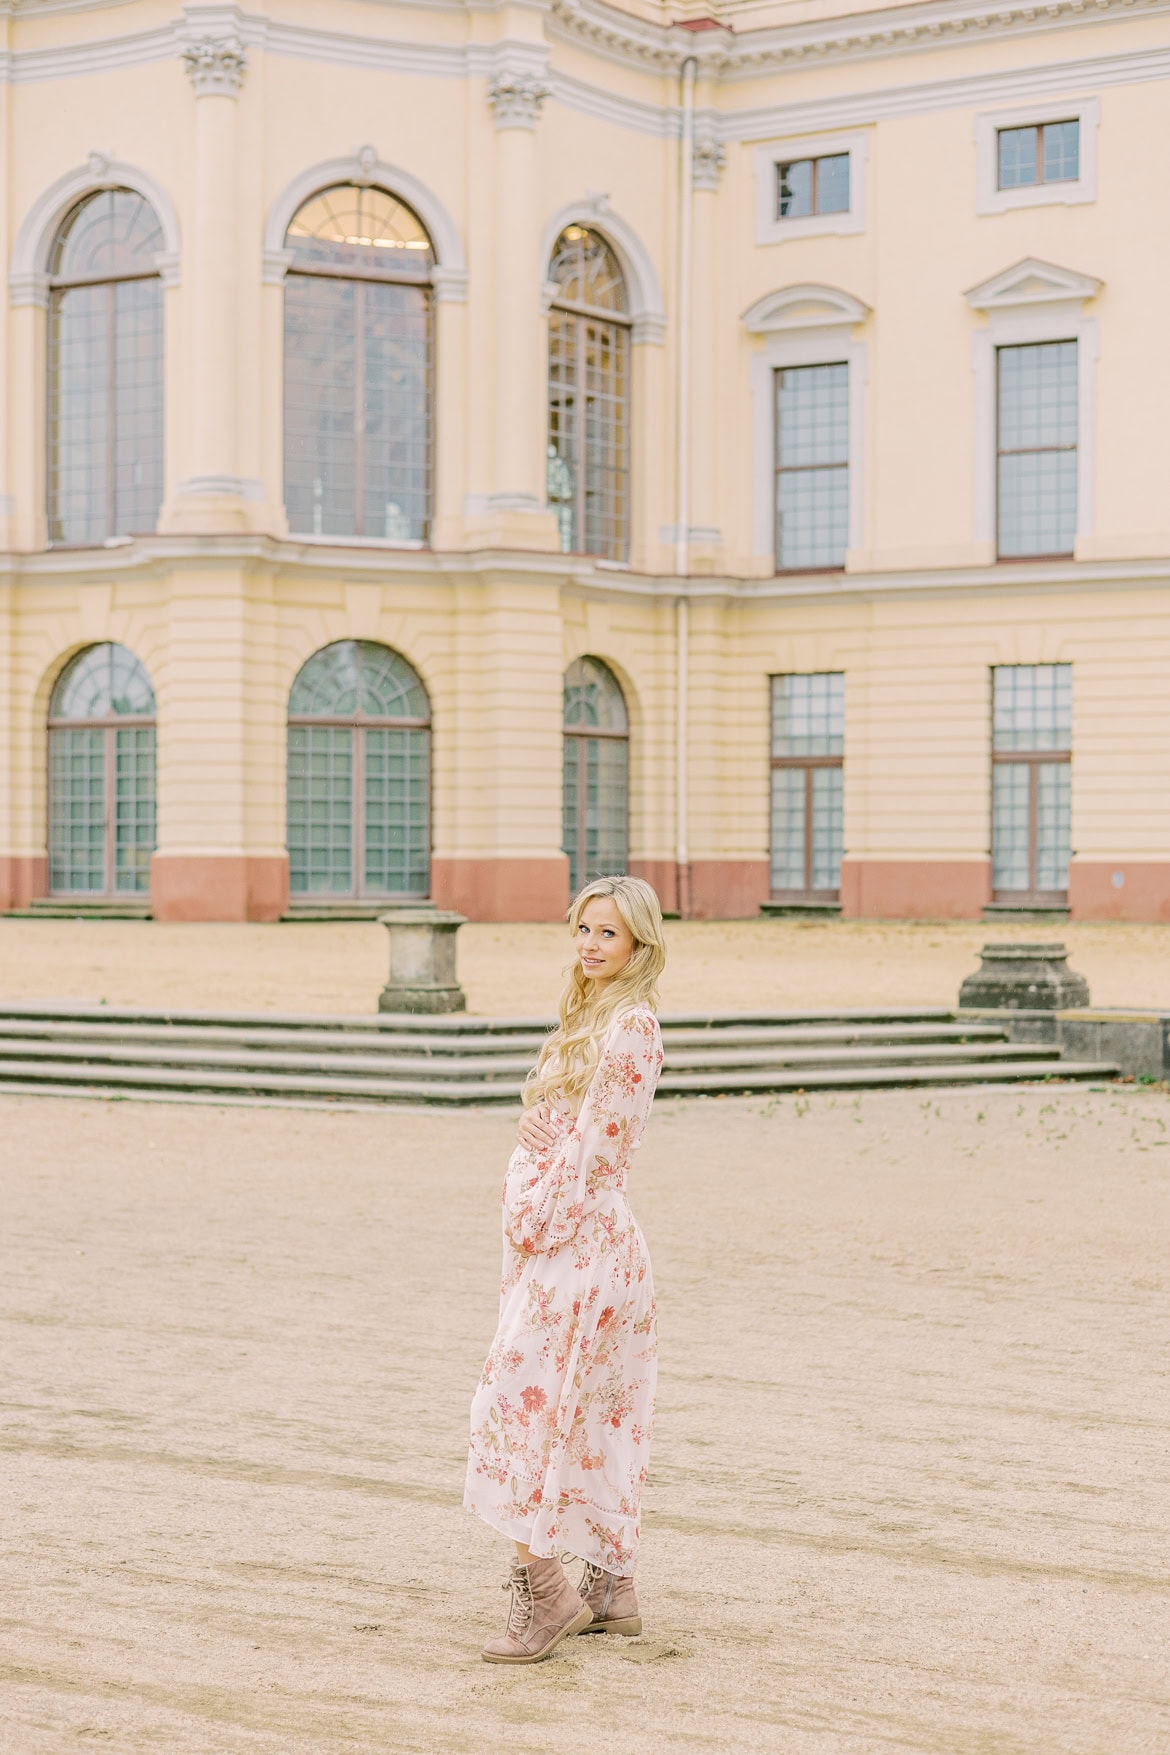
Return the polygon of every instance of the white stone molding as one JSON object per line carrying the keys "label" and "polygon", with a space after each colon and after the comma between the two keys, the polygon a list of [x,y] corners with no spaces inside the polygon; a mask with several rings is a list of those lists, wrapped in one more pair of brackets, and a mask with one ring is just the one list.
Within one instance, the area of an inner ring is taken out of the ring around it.
{"label": "white stone molding", "polygon": [[[859,131],[842,134],[824,134],[781,140],[757,147],[754,153],[756,244],[765,245],[814,236],[858,234],[865,230],[866,172],[869,143],[868,133]],[[779,218],[776,214],[777,167],[783,163],[840,154],[849,154],[850,204],[848,211],[795,218]]]}
{"label": "white stone molding", "polygon": [[1018,310],[1022,307],[1043,304],[1079,303],[1096,296],[1104,285],[1101,280],[1034,258],[1026,258],[969,290],[964,294],[972,308],[979,311]]}
{"label": "white stone molding", "polygon": [[[1044,205],[1069,205],[1095,202],[1097,194],[1097,144],[1100,115],[1100,98],[1095,96],[1072,100],[1057,98],[1023,104],[1011,109],[976,116],[974,126],[976,149],[976,214],[985,215]],[[998,188],[998,134],[999,130],[1073,120],[1079,122],[1079,173],[1077,179],[1005,189]]]}
{"label": "white stone molding", "polygon": [[215,474],[190,477],[178,482],[175,490],[177,498],[237,498],[254,502],[264,501],[264,483],[257,478],[246,478],[229,474]]}
{"label": "white stone molding", "polygon": [[973,488],[974,537],[977,542],[994,546],[997,540],[996,516],[997,348],[1005,346],[1076,340],[1078,347],[1077,539],[1093,535],[1095,485],[1096,368],[1098,353],[1098,326],[1096,318],[1085,315],[1084,305],[1103,288],[1100,280],[1033,259],[1027,259],[966,293],[973,310],[987,313],[987,322],[972,337],[975,418]]}
{"label": "white stone molding", "polygon": [[849,551],[863,548],[865,472],[864,464],[865,402],[868,379],[868,344],[856,339],[856,327],[870,315],[870,308],[853,296],[833,288],[805,284],[787,288],[758,300],[741,318],[748,332],[763,339],[750,356],[753,432],[752,512],[753,554],[775,566],[775,372],[786,367],[846,363],[849,370]]}
{"label": "white stone molding", "polygon": [[805,282],[768,294],[758,300],[744,312],[741,321],[750,334],[765,335],[794,330],[805,332],[814,329],[860,324],[870,315],[870,307],[850,294],[835,288]]}
{"label": "white stone molding", "polygon": [[160,223],[165,247],[156,258],[165,286],[177,285],[179,280],[180,242],[177,212],[165,188],[147,173],[104,152],[93,151],[85,165],[66,172],[42,192],[25,215],[16,236],[8,273],[10,305],[48,305],[48,257],[59,225],[71,208],[86,195],[102,189],[121,188],[133,190],[149,202]]}
{"label": "white stone molding", "polygon": [[440,303],[465,303],[467,298],[468,274],[465,269],[435,266],[432,271],[431,279],[436,301]]}
{"label": "white stone molding", "polygon": [[349,157],[320,162],[304,169],[286,185],[270,207],[263,238],[264,279],[270,283],[281,283],[291,257],[285,242],[289,225],[299,208],[313,195],[329,187],[353,181],[379,188],[403,201],[415,212],[431,239],[439,269],[452,272],[443,283],[436,278],[437,298],[457,299],[467,286],[456,279],[456,272],[466,276],[467,265],[460,232],[448,209],[436,194],[413,173],[380,160],[373,148],[361,147]]}
{"label": "white stone molding", "polygon": [[205,35],[188,42],[182,49],[181,56],[197,97],[208,95],[238,97],[247,67],[247,52],[241,40],[235,35],[219,36]]}
{"label": "white stone molding", "polygon": [[704,131],[694,142],[692,160],[693,188],[702,191],[717,191],[726,162],[726,150],[714,132]]}
{"label": "white stone molding", "polygon": [[614,249],[625,278],[629,313],[632,319],[631,337],[634,344],[663,344],[666,331],[666,316],[660,280],[652,258],[634,228],[611,209],[606,195],[595,192],[562,208],[546,222],[541,239],[539,257],[542,267],[548,264],[557,238],[567,225],[576,223],[598,231]]}
{"label": "white stone molding", "polygon": [[539,119],[542,104],[551,94],[551,86],[540,75],[524,70],[503,70],[490,79],[487,94],[497,129],[519,128],[534,131]]}

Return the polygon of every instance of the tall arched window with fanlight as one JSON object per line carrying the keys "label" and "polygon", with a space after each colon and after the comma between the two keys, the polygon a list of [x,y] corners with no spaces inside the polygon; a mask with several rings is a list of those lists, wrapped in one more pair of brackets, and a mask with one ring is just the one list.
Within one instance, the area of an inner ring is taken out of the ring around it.
{"label": "tall arched window with fanlight", "polygon": [[624,873],[628,862],[629,722],[622,690],[611,670],[598,659],[586,656],[575,660],[564,675],[563,849],[569,858],[571,894],[596,876]]}
{"label": "tall arched window with fanlight", "polygon": [[426,690],[419,676],[400,654],[375,642],[345,640],[323,647],[306,662],[294,681],[289,700],[288,751],[288,841],[291,895],[303,898],[425,897],[430,888],[430,710]]}
{"label": "tall arched window with fanlight", "polygon": [[555,289],[549,314],[549,403],[547,498],[559,521],[561,548],[622,562],[628,555],[630,515],[630,319],[625,281],[613,249],[599,233],[575,224],[567,226],[556,241],[548,277]]}
{"label": "tall arched window with fanlight", "polygon": [[160,223],[150,204],[134,190],[112,189],[93,193],[69,211],[59,227],[49,255],[50,296],[48,342],[48,531],[51,544],[94,545],[112,536],[151,532],[156,527],[163,489],[163,306],[157,258],[165,244]]}
{"label": "tall arched window with fanlight", "polygon": [[51,894],[125,897],[148,892],[151,856],[155,846],[155,698],[148,673],[138,658],[121,644],[105,643],[83,650],[65,667],[52,693],[49,712],[49,885]]}
{"label": "tall arched window with fanlight", "polygon": [[285,499],[290,531],[321,536],[361,537],[421,544],[429,537],[433,465],[433,313],[431,279],[434,255],[429,237],[412,210],[381,189],[347,184],[324,189],[301,205],[285,236],[290,258],[285,285],[285,358],[284,375]]}

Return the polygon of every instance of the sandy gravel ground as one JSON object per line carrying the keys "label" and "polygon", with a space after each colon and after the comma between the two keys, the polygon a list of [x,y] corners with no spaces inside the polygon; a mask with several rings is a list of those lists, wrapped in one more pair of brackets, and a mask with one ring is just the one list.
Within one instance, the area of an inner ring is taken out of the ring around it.
{"label": "sandy gravel ground", "polygon": [[459,1509],[468,1397],[493,1326],[498,1261],[497,1190],[512,1123],[499,1113],[355,1115],[1,1098],[0,1717],[4,1755],[57,1755],[94,1745],[125,1755],[446,1755],[748,1752],[781,1755],[1163,1755],[1170,1746],[1168,1460],[1170,1098],[1158,1090],[1028,1089],[659,1104],[634,1191],[655,1260],[662,1318],[662,1385],[641,1579],[647,1633],[638,1642],[577,1640],[536,1670],[489,1669],[478,1645],[502,1626],[503,1543]]}
{"label": "sandy gravel ground", "polygon": [[[1120,924],[1033,926],[774,921],[719,923],[668,923],[669,961],[662,992],[665,1010],[858,1007],[869,1005],[954,1005],[962,978],[978,967],[978,947],[989,939],[1062,939],[1070,945],[1072,966],[1088,978],[1094,1004],[1170,1008],[1170,927]],[[375,923],[180,926],[151,923],[0,919],[0,1001],[70,998],[121,1004],[359,1014],[374,1011],[387,969],[387,933]],[[562,927],[470,925],[460,933],[460,974],[473,1013],[547,1015],[555,1002],[567,950]]]}

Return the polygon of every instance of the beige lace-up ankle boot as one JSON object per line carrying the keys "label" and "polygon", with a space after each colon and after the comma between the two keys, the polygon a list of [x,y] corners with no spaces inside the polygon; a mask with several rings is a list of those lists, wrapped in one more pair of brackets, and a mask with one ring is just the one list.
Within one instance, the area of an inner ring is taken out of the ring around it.
{"label": "beige lace-up ankle boot", "polygon": [[487,1662],[519,1664],[536,1662],[548,1657],[565,1638],[585,1630],[591,1618],[591,1611],[566,1578],[559,1558],[530,1559],[526,1566],[514,1561],[510,1576],[502,1587],[512,1593],[507,1629],[503,1637],[489,1641],[482,1650],[482,1657]]}
{"label": "beige lace-up ankle boot", "polygon": [[577,1592],[592,1612],[592,1621],[581,1631],[590,1633],[601,1632],[632,1636],[642,1633],[642,1623],[632,1578],[614,1575],[587,1561]]}

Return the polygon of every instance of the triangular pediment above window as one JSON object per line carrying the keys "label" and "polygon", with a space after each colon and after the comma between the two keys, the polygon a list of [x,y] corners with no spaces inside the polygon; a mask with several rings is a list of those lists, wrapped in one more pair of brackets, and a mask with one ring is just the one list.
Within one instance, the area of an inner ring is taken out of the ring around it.
{"label": "triangular pediment above window", "polygon": [[1031,305],[1055,302],[1084,301],[1097,295],[1103,284],[1101,280],[1034,258],[1026,258],[1012,267],[968,290],[965,296],[975,310],[1011,309]]}
{"label": "triangular pediment above window", "polygon": [[743,315],[742,321],[750,334],[763,334],[861,323],[869,314],[870,308],[852,295],[831,287],[811,284],[801,284],[770,293],[754,303]]}

